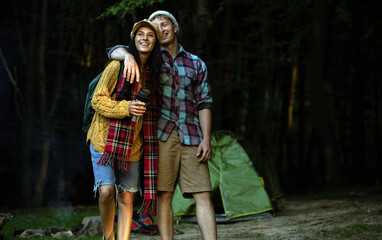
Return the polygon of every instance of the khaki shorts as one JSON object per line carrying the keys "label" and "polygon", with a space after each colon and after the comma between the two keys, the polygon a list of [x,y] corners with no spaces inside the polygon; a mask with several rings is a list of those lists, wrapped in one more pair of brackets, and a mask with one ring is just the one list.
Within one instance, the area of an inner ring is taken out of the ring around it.
{"label": "khaki shorts", "polygon": [[191,198],[193,193],[211,191],[210,175],[207,163],[199,163],[199,157],[196,156],[198,147],[196,146],[188,146],[181,143],[180,142],[178,134],[178,128],[174,128],[168,138],[166,142],[158,141],[159,150],[158,171],[158,185],[157,187],[158,191],[162,191],[173,192],[177,182],[182,193],[185,198]]}

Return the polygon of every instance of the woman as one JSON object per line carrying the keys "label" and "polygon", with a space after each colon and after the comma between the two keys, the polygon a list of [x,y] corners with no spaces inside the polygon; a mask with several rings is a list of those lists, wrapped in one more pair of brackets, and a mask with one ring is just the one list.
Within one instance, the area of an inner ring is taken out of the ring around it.
{"label": "woman", "polygon": [[[135,58],[140,68],[141,74],[141,80],[132,84],[122,79],[117,80],[121,65],[119,61],[113,61],[106,67],[94,93],[92,105],[96,112],[87,135],[87,143],[89,143],[95,180],[94,191],[99,191],[99,206],[104,235],[103,239],[114,239],[113,229],[116,204],[115,198],[116,192],[119,210],[117,240],[129,239],[133,213],[133,193],[140,190],[139,184],[140,159],[143,158],[144,177],[143,202],[144,211],[150,209],[152,214],[155,214],[156,194],[157,159],[156,112],[156,100],[161,64],[160,43],[162,36],[157,24],[143,20],[134,24],[131,34],[132,41],[129,46],[129,51]],[[139,88],[147,88],[152,92],[146,109],[144,103],[135,100]],[[143,121],[134,121],[134,117],[143,117]],[[116,85],[118,86],[116,93],[112,93]]]}

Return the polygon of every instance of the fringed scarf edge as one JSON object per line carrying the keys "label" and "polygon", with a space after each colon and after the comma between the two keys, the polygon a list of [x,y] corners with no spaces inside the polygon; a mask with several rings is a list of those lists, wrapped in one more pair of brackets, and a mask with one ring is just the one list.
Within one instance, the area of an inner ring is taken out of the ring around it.
{"label": "fringed scarf edge", "polygon": [[129,168],[130,166],[129,162],[131,162],[124,159],[128,159],[129,152],[126,154],[118,154],[114,152],[105,151],[98,162],[96,163],[99,165],[104,165],[102,166],[110,165],[113,169],[116,167],[121,170],[128,172],[129,172]]}

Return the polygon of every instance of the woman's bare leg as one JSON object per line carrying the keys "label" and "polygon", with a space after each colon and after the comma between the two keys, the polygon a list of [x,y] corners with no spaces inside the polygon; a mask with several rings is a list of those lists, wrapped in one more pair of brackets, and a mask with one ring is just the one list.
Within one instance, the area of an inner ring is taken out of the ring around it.
{"label": "woman's bare leg", "polygon": [[133,212],[133,203],[134,193],[130,192],[126,192],[118,194],[118,205],[119,209],[118,220],[117,239],[120,240],[124,240],[129,239],[130,235],[132,222]]}
{"label": "woman's bare leg", "polygon": [[114,225],[115,207],[115,189],[114,185],[101,185],[99,188],[99,206],[102,224],[104,235],[107,238],[109,238],[113,232]]}

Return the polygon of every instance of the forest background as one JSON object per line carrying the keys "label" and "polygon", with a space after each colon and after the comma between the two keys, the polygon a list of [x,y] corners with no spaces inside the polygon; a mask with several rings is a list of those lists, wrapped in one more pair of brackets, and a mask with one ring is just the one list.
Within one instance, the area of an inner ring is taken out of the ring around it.
{"label": "forest background", "polygon": [[181,32],[180,42],[187,50],[200,56],[207,65],[215,106],[213,112],[213,131],[224,130],[230,131],[238,137],[250,155],[259,174],[270,177],[284,195],[356,186],[379,186],[382,178],[381,128],[382,124],[382,67],[382,39],[377,32],[382,32],[382,20],[378,1],[342,0],[289,0],[124,0],[120,1],[84,0],[37,0],[29,1],[16,0],[0,2],[0,113],[0,178],[2,193],[0,205],[5,207],[58,206],[73,204],[95,204],[90,157],[82,127],[84,102],[88,84],[108,63],[105,48],[118,44],[128,44],[133,23],[149,16],[153,11],[161,9],[171,11],[179,21]]}

